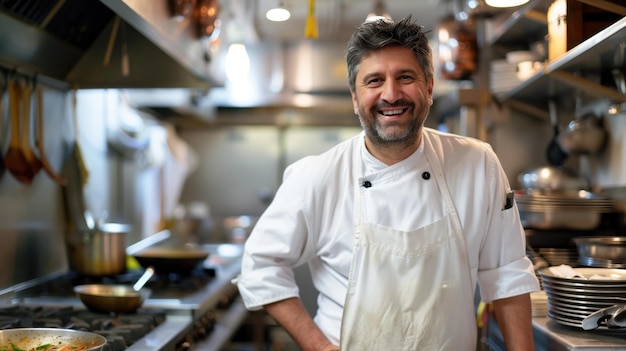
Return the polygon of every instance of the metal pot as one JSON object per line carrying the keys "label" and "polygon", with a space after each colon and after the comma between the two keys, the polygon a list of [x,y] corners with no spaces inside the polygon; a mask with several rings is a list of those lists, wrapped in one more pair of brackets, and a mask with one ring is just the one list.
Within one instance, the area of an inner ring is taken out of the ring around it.
{"label": "metal pot", "polygon": [[131,231],[131,226],[126,224],[114,223],[102,223],[97,225],[94,229],[81,234],[69,235],[66,240],[67,244],[69,262],[70,268],[82,274],[92,276],[104,276],[122,273],[126,270],[126,235]]}
{"label": "metal pot", "polygon": [[566,168],[562,167],[545,166],[530,170],[518,176],[518,181],[523,189],[536,189],[559,192],[560,191],[568,191],[589,190],[589,182],[585,179],[580,177],[574,172]]}
{"label": "metal pot", "polygon": [[608,260],[620,263],[626,263],[626,237],[613,236],[611,237],[595,237],[578,237],[573,239],[576,245],[578,254],[580,257],[591,258],[601,260]]}
{"label": "metal pot", "polygon": [[559,134],[558,139],[559,144],[565,151],[569,153],[584,154],[595,153],[601,150],[606,143],[607,135],[605,130],[600,125],[601,120],[596,116],[592,114],[587,114],[578,119],[572,120],[568,125],[568,127]]}
{"label": "metal pot", "polygon": [[77,347],[83,347],[82,351],[97,351],[102,350],[107,341],[105,337],[95,333],[68,329],[52,328],[18,328],[10,329],[0,330],[0,348],[4,347],[9,350],[13,350],[11,344],[22,350],[34,350],[43,345],[48,345],[60,346],[69,345]]}
{"label": "metal pot", "polygon": [[152,291],[146,287],[136,291],[132,286],[124,285],[86,284],[88,285],[79,285],[74,287],[74,291],[86,307],[94,312],[105,313],[134,313],[151,295]]}

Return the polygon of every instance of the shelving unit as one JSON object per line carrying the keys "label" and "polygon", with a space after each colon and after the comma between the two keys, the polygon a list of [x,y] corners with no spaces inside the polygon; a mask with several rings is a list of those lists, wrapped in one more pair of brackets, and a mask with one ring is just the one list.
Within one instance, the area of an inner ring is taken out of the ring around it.
{"label": "shelving unit", "polygon": [[[626,94],[620,92],[613,86],[605,81],[607,73],[617,65],[626,65],[626,61],[616,62],[616,58],[626,56],[626,16],[572,48],[558,58],[544,64],[543,69],[510,90],[499,95],[498,99],[504,103],[509,102],[530,105],[534,108],[547,109],[548,99],[574,93],[579,91],[597,98],[607,99],[616,103],[626,102]],[[493,32],[494,34],[486,41],[493,45],[504,46],[512,46],[528,37],[533,37],[547,31],[546,16],[542,11],[550,3],[546,0],[536,0],[517,10]],[[626,11],[626,7],[608,3],[602,0],[578,0],[584,3],[606,9],[622,12]]]}
{"label": "shelving unit", "polygon": [[493,46],[502,46],[511,47],[527,41],[531,38],[536,41],[547,35],[547,21],[546,12],[551,0],[536,0],[530,2],[526,5],[511,13],[503,13],[505,20],[493,30],[493,32],[487,40],[488,45]]}

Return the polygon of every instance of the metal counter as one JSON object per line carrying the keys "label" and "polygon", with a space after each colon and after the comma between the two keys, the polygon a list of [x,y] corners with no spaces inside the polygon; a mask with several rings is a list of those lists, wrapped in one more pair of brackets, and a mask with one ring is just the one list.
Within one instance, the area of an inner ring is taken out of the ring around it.
{"label": "metal counter", "polygon": [[544,350],[556,351],[567,350],[574,350],[578,351],[585,350],[622,351],[626,351],[626,329],[622,329],[618,331],[600,330],[590,330],[586,331],[575,327],[568,327],[546,317],[533,317],[533,332],[537,351]]}

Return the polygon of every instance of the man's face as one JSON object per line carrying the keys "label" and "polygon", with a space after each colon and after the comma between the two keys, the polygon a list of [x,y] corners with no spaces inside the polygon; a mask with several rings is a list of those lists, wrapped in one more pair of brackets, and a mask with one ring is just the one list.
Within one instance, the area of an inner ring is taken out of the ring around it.
{"label": "man's face", "polygon": [[388,47],[369,54],[361,61],[355,82],[355,91],[351,91],[354,111],[359,117],[366,134],[374,144],[401,144],[413,142],[417,140],[421,127],[428,115],[432,100],[433,81],[427,81],[423,71],[411,50],[401,47]]}

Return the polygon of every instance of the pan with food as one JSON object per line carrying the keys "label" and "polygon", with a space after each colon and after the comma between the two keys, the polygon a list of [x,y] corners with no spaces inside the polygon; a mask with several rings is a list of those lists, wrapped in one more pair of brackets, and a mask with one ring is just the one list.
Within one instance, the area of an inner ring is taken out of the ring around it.
{"label": "pan with food", "polygon": [[18,328],[10,329],[0,330],[0,350],[15,351],[84,351],[98,351],[102,350],[107,341],[105,337],[95,333],[68,329],[52,328]]}

